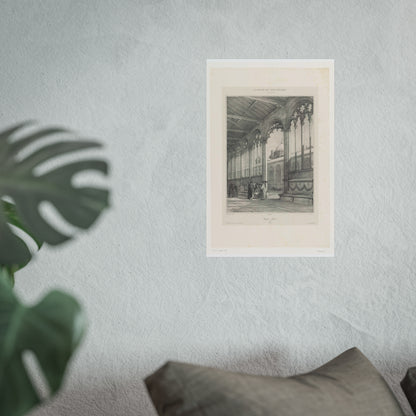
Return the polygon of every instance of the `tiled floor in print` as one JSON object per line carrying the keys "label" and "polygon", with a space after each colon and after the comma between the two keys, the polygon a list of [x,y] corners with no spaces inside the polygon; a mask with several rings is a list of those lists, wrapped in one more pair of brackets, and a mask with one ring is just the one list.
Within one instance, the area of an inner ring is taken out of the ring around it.
{"label": "tiled floor in print", "polygon": [[280,199],[269,199],[265,200],[257,199],[252,200],[239,198],[227,198],[227,211],[230,212],[313,212],[313,206],[279,200]]}

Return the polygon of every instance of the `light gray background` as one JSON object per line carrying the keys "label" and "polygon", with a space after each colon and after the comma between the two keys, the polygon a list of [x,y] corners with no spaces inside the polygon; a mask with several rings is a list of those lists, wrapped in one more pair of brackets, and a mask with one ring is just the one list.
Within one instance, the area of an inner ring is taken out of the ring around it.
{"label": "light gray background", "polygon": [[[285,375],[310,370],[352,346],[358,346],[380,370],[395,390],[407,367],[416,364],[415,302],[416,282],[416,197],[415,38],[416,4],[413,0],[375,1],[332,0],[322,1],[122,1],[118,0],[56,1],[3,0],[0,5],[1,64],[0,111],[2,127],[24,119],[36,119],[45,124],[61,124],[104,141],[112,167],[112,206],[90,233],[56,250],[44,248],[35,261],[17,275],[17,289],[28,302],[56,286],[72,291],[83,303],[89,316],[89,333],[71,367],[64,390],[58,398],[33,415],[155,415],[141,379],[169,359],[258,373]],[[249,258],[207,259],[205,253],[206,58],[335,58],[335,258]]]}

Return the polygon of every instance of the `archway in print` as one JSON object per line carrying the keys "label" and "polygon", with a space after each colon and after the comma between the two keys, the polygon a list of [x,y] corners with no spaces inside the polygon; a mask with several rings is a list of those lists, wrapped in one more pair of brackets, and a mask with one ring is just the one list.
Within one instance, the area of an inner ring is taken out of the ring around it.
{"label": "archway in print", "polygon": [[284,192],[284,177],[283,173],[284,167],[284,140],[283,125],[280,120],[275,120],[271,126],[267,133],[266,149],[267,171],[267,182],[268,198],[279,199],[281,194]]}
{"label": "archway in print", "polygon": [[265,97],[249,96],[229,96],[227,100],[227,196],[229,200],[227,207],[228,212],[313,212],[314,173],[313,118],[313,97],[303,96],[269,96]]}

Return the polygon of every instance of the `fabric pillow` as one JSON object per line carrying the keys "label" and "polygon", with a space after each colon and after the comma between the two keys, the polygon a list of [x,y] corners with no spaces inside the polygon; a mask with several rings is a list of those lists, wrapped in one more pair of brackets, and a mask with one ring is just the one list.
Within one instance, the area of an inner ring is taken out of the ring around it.
{"label": "fabric pillow", "polygon": [[411,367],[407,372],[404,378],[401,382],[401,386],[404,392],[413,411],[416,415],[416,367]]}
{"label": "fabric pillow", "polygon": [[382,377],[371,363],[356,347],[345,352],[326,364],[310,373],[287,378],[251,375],[228,372],[211,368],[175,362],[168,362],[153,374],[145,379],[146,385],[159,416],[269,416],[319,416],[389,416],[404,415],[392,392]]}

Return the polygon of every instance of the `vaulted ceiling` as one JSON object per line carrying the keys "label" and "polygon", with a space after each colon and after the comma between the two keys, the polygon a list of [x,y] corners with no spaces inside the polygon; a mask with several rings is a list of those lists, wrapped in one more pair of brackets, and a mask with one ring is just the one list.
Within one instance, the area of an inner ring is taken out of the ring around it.
{"label": "vaulted ceiling", "polygon": [[263,97],[246,96],[242,97],[227,97],[227,143],[230,145],[239,142],[261,122],[261,121],[278,108],[285,105],[287,98],[285,97]]}
{"label": "vaulted ceiling", "polygon": [[286,97],[264,96],[227,96],[227,145],[228,149],[234,148],[269,115],[280,108],[288,110],[296,100],[307,98],[311,99],[313,97]]}

